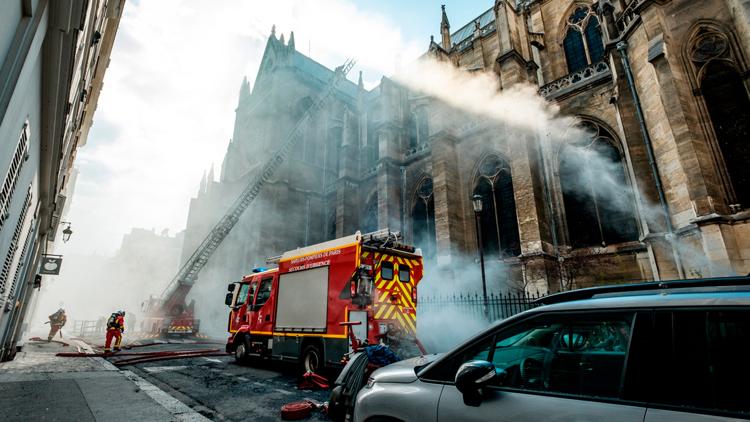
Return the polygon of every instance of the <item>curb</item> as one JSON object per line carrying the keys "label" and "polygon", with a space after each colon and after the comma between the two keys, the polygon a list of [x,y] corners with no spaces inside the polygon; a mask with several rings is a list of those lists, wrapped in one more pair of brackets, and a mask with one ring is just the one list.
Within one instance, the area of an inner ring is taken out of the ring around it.
{"label": "curb", "polygon": [[131,371],[122,369],[121,373],[126,377],[132,381],[144,392],[150,397],[174,416],[175,420],[182,421],[210,421],[210,420],[183,403],[157,387]]}

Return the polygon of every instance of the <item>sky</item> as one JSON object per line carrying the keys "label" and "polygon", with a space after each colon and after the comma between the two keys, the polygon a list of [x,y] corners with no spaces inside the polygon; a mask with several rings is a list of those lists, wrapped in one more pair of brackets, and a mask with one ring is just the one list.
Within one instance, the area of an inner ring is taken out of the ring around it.
{"label": "sky", "polygon": [[185,228],[190,198],[196,195],[202,175],[213,165],[218,178],[223,157],[232,132],[240,83],[245,76],[253,83],[271,27],[275,24],[277,36],[295,31],[296,49],[332,69],[351,57],[358,62],[349,76],[353,81],[362,70],[366,89],[376,86],[383,75],[392,75],[398,64],[408,64],[428,48],[430,34],[439,40],[440,4],[445,3],[453,32],[491,7],[494,1],[314,0],[233,1],[227,0],[139,0],[126,3],[91,131],[86,145],[79,150],[76,165],[79,171],[71,206],[65,220],[71,222],[74,233],[70,241],[57,249],[61,253],[113,255],[125,234],[135,227],[178,232]]}

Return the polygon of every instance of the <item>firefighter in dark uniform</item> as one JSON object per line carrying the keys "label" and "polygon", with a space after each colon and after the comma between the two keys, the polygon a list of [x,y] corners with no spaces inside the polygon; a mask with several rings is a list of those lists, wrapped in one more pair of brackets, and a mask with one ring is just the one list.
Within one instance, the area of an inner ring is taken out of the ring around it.
{"label": "firefighter in dark uniform", "polygon": [[[60,308],[60,309],[48,317],[50,326],[50,331],[48,335],[48,342],[50,342],[62,327],[66,324],[67,318],[64,309]],[[62,332],[60,335],[62,336]]]}
{"label": "firefighter in dark uniform", "polygon": [[115,338],[114,351],[117,352],[121,350],[120,346],[122,339],[122,333],[125,331],[124,322],[125,311],[119,311],[112,314],[107,321],[107,328],[105,346],[104,352],[107,353],[111,352],[110,346],[113,338]]}

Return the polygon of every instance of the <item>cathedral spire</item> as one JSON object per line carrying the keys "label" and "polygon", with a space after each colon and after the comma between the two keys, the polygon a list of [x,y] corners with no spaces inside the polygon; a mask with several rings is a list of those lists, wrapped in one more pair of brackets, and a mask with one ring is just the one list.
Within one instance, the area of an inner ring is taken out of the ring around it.
{"label": "cathedral spire", "polygon": [[240,90],[239,95],[239,104],[241,104],[248,99],[251,95],[249,83],[246,76],[245,76],[242,81]]}
{"label": "cathedral spire", "polygon": [[364,90],[364,86],[363,81],[362,71],[360,69],[359,73],[358,82],[358,87],[360,90]]}
{"label": "cathedral spire", "polygon": [[289,49],[291,50],[295,50],[295,43],[294,32],[292,31],[291,30],[288,45]]}
{"label": "cathedral spire", "polygon": [[282,34],[281,34],[279,39],[281,44],[283,45],[285,44],[285,40],[283,32]]}
{"label": "cathedral spire", "polygon": [[450,30],[450,26],[445,8],[445,5],[441,5],[442,12],[441,29],[442,42],[442,46],[446,51],[450,50],[451,46]]}
{"label": "cathedral spire", "polygon": [[276,27],[274,23],[272,26],[271,33],[270,37],[275,39],[276,29]]}
{"label": "cathedral spire", "polygon": [[204,170],[202,178],[200,184],[198,195],[199,196],[205,193],[206,191],[206,171]]}

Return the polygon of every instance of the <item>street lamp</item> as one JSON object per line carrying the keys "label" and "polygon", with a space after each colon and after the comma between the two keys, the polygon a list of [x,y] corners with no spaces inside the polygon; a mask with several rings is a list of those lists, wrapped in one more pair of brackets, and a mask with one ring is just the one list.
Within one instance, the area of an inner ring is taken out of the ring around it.
{"label": "street lamp", "polygon": [[481,232],[481,214],[483,206],[481,195],[475,194],[472,199],[472,204],[475,215],[476,228],[478,249],[479,249],[482,282],[483,294],[483,309],[486,320],[489,320],[488,304],[485,272],[483,248]]}
{"label": "street lamp", "polygon": [[63,235],[62,239],[64,243],[68,243],[67,242],[70,238],[73,232],[71,228],[71,223],[69,222],[60,222],[63,224],[67,224],[67,225],[63,231],[62,230]]}

